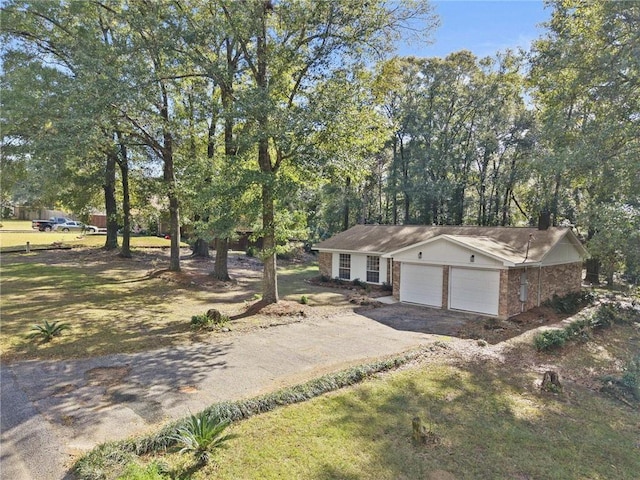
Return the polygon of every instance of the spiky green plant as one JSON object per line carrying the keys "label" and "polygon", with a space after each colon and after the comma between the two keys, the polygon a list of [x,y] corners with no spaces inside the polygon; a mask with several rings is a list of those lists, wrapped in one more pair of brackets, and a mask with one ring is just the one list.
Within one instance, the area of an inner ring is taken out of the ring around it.
{"label": "spiky green plant", "polygon": [[235,435],[223,435],[224,430],[229,426],[230,422],[222,419],[207,412],[202,412],[192,415],[182,424],[178,428],[173,438],[182,448],[179,453],[192,452],[199,463],[208,463],[214,450],[225,447],[227,441],[235,437]]}
{"label": "spiky green plant", "polygon": [[26,337],[31,339],[36,338],[41,338],[43,342],[47,342],[52,341],[53,337],[61,335],[62,331],[70,328],[70,324],[64,323],[55,322],[49,323],[48,321],[44,321],[43,324],[37,325],[37,324],[32,326],[31,330],[35,330]]}

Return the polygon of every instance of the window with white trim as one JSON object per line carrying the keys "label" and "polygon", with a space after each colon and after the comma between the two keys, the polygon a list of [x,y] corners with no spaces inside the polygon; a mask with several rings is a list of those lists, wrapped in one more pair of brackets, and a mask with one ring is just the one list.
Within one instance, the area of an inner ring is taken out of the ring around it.
{"label": "window with white trim", "polygon": [[380,257],[376,256],[367,256],[367,262],[366,281],[369,283],[379,283],[380,277]]}
{"label": "window with white trim", "polygon": [[350,280],[351,274],[350,276],[351,266],[351,254],[339,254],[339,279]]}

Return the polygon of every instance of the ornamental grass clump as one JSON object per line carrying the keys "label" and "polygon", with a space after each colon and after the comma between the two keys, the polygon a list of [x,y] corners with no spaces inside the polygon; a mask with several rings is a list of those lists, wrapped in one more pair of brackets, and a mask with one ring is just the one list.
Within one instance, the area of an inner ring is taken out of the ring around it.
{"label": "ornamental grass clump", "polygon": [[223,433],[230,424],[230,420],[224,420],[205,411],[191,416],[177,428],[176,432],[173,438],[181,448],[180,453],[192,453],[198,463],[205,464],[209,462],[214,450],[226,447],[226,441],[236,437],[233,434],[223,435]]}
{"label": "ornamental grass clump", "polygon": [[70,324],[65,323],[55,322],[49,323],[48,321],[44,321],[42,325],[33,325],[31,329],[33,332],[27,335],[27,338],[32,339],[40,339],[44,342],[48,342],[52,340],[55,336],[59,336],[65,330],[70,328]]}

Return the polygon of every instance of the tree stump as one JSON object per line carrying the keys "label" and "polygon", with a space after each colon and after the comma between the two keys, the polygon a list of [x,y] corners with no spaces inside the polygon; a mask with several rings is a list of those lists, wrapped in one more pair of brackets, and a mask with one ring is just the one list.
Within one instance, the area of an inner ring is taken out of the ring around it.
{"label": "tree stump", "polygon": [[437,436],[426,427],[422,422],[421,417],[414,417],[412,422],[413,432],[413,440],[418,444],[424,445],[437,443]]}
{"label": "tree stump", "polygon": [[562,392],[563,388],[559,380],[559,376],[557,372],[553,371],[546,371],[544,374],[541,386],[541,390],[549,392],[558,393]]}
{"label": "tree stump", "polygon": [[210,318],[215,324],[221,323],[222,319],[222,314],[216,309],[209,309],[206,314],[208,318]]}

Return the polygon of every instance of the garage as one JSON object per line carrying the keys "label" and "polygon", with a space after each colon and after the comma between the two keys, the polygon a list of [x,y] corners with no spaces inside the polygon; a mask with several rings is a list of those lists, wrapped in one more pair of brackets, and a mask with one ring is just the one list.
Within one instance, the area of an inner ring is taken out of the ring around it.
{"label": "garage", "polygon": [[442,298],[443,272],[441,266],[433,266],[401,263],[400,288],[400,301],[442,308]]}
{"label": "garage", "polygon": [[472,269],[452,267],[450,271],[449,304],[449,308],[453,309],[492,315],[498,315],[499,301],[500,271],[494,270]]}

